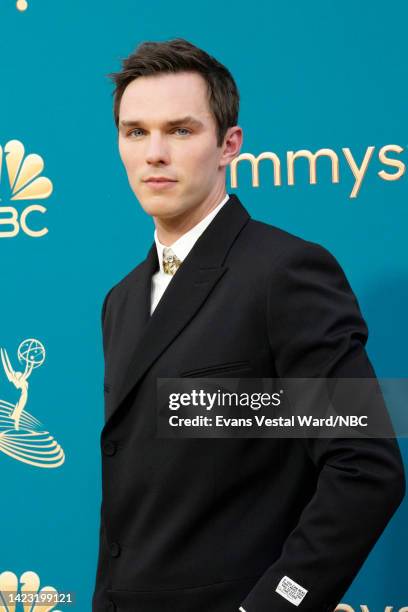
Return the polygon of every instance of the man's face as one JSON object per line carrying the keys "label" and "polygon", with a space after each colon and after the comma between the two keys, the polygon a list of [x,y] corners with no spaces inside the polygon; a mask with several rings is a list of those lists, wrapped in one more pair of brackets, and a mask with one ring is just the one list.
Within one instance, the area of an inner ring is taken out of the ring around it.
{"label": "man's face", "polygon": [[[225,167],[230,160],[223,156],[223,147],[217,147],[216,121],[209,108],[206,81],[196,72],[183,72],[174,74],[161,74],[137,78],[128,84],[122,96],[119,112],[119,152],[127,173],[130,185],[141,205],[147,214],[161,218],[171,218],[190,212],[223,191],[225,183]],[[161,177],[169,178],[171,182],[156,182],[147,180]]]}

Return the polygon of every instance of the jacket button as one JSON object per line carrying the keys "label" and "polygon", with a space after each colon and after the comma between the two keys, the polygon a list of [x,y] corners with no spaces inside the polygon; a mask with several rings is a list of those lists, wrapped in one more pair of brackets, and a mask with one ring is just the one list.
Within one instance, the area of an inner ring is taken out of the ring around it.
{"label": "jacket button", "polygon": [[112,601],[111,600],[108,604],[107,612],[116,612],[117,609],[115,603]]}
{"label": "jacket button", "polygon": [[120,554],[120,545],[116,542],[112,542],[110,548],[110,550],[112,557],[118,557]]}
{"label": "jacket button", "polygon": [[106,455],[110,456],[114,455],[117,449],[116,443],[111,440],[108,440],[104,442],[103,447],[103,453]]}

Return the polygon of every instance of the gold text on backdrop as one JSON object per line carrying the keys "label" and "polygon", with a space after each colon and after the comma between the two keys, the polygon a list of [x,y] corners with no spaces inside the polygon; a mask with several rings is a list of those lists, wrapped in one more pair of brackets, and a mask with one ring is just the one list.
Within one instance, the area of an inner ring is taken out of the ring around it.
{"label": "gold text on backdrop", "polygon": [[[286,155],[287,171],[287,185],[295,185],[295,160],[303,157],[309,161],[309,184],[317,184],[316,160],[320,157],[328,157],[331,161],[331,171],[332,183],[339,183],[340,179],[339,164],[339,157],[333,149],[323,148],[314,153],[306,149],[295,151],[287,151]],[[282,186],[281,160],[275,152],[263,152],[256,157],[251,153],[242,153],[230,163],[231,175],[231,187],[235,189],[238,185],[237,169],[240,162],[249,161],[251,165],[252,179],[252,187],[259,187],[259,162],[265,160],[271,160],[273,167],[273,186]],[[343,147],[342,152],[355,180],[352,190],[349,197],[356,198],[359,192],[375,148],[374,146],[368,146],[359,166],[349,147]],[[397,172],[391,173],[381,170],[377,173],[380,178],[387,181],[395,181],[401,178],[405,172],[406,166],[401,160],[388,157],[387,152],[401,153],[404,149],[400,145],[389,144],[383,146],[378,152],[378,158],[383,165],[397,168]]]}

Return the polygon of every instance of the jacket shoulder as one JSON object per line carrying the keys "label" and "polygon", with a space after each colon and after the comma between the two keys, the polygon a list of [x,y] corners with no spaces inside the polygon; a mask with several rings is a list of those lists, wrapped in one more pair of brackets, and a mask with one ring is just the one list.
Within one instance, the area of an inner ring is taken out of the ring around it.
{"label": "jacket shoulder", "polygon": [[113,292],[120,295],[122,291],[126,291],[129,286],[138,278],[140,271],[144,263],[144,260],[132,269],[121,279],[110,288],[105,295],[102,305],[101,314],[102,322],[103,322],[105,315],[107,304],[109,297]]}
{"label": "jacket shoulder", "polygon": [[114,285],[110,288],[109,292],[116,290],[120,291],[122,289],[126,289],[130,285],[137,279],[142,268],[145,263],[145,260],[143,260],[133,268]]}
{"label": "jacket shoulder", "polygon": [[285,262],[297,261],[303,257],[324,260],[339,264],[330,251],[317,242],[310,241],[280,228],[254,219],[250,219],[246,226],[242,236],[247,252],[250,252],[252,258],[259,259],[259,263],[262,268],[273,268]]}

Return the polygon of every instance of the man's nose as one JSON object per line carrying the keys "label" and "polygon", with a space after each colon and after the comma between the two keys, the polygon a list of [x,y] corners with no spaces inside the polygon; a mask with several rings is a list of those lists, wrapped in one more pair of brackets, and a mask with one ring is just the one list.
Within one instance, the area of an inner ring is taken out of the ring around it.
{"label": "man's nose", "polygon": [[148,142],[146,154],[146,162],[150,164],[169,163],[169,152],[165,137],[163,135],[156,133],[151,133]]}

